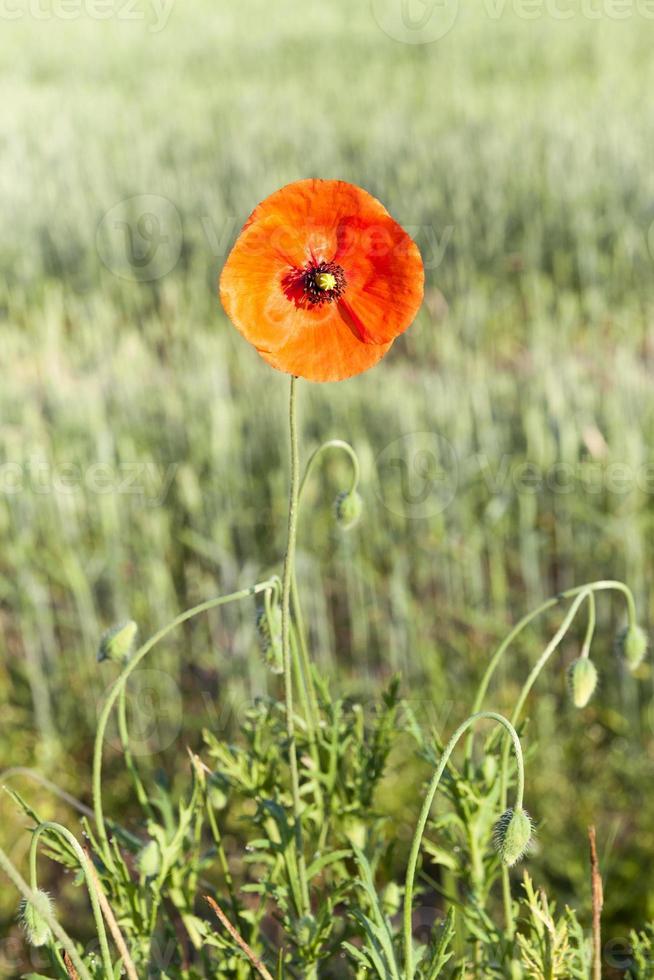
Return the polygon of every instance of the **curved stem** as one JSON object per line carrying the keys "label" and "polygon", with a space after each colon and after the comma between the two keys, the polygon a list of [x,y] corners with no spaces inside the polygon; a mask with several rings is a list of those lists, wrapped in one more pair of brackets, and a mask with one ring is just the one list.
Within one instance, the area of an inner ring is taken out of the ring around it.
{"label": "curved stem", "polygon": [[[319,707],[311,667],[305,626],[300,603],[296,574],[293,568],[292,579],[292,596],[293,610],[300,642],[300,652],[302,660],[302,668],[311,708],[313,726],[317,728],[319,721]],[[360,465],[356,452],[350,444],[340,439],[331,439],[320,445],[310,456],[306,465],[298,490],[298,511],[300,506],[306,486],[316,464],[324,452],[334,449],[345,452],[349,457],[352,464],[352,477],[349,492],[354,492],[358,486],[360,479]]]}
{"label": "curved stem", "polygon": [[103,747],[108,721],[113,707],[131,674],[151,649],[177,627],[195,616],[225,604],[258,594],[275,584],[272,579],[230,594],[208,600],[180,614],[168,624],[156,633],[138,649],[123,669],[111,688],[100,713],[95,738],[93,764],[93,807],[99,842],[105,863],[115,872],[116,868],[111,854],[102,804],[102,769]]}
{"label": "curved stem", "polygon": [[[632,591],[622,582],[615,580],[598,580],[598,581],[571,588],[543,602],[539,607],[525,615],[513,628],[496,649],[489,662],[478,688],[472,711],[476,712],[480,710],[487,692],[491,680],[499,664],[507,650],[518,636],[532,621],[551,608],[568,599],[576,597],[581,593],[612,590],[622,592],[625,596],[629,621],[630,625],[637,624],[635,602]],[[472,753],[473,736],[471,732],[466,745],[466,762],[471,761]]]}
{"label": "curved stem", "polygon": [[288,534],[282,581],[282,648],[283,656],[287,735],[288,741],[295,835],[297,851],[298,874],[303,907],[298,910],[302,915],[310,912],[310,906],[302,837],[301,816],[301,805],[293,710],[293,662],[291,652],[290,623],[290,604],[296,545],[299,496],[299,452],[297,426],[296,397],[297,378],[291,376],[289,404],[289,417],[291,464],[289,510],[288,515]]}
{"label": "curved stem", "polygon": [[444,750],[439,764],[428,787],[413,838],[406,875],[404,901],[404,939],[405,961],[405,980],[413,980],[414,974],[412,928],[412,905],[415,873],[422,839],[437,789],[452,752],[462,735],[478,721],[482,719],[490,719],[502,725],[510,735],[516,756],[517,768],[516,809],[522,808],[524,793],[524,761],[520,741],[512,722],[496,712],[485,711],[473,714],[462,723],[452,736]]}
{"label": "curved stem", "polygon": [[[567,633],[580,607],[592,591],[592,587],[586,586],[585,591],[578,592],[559,628],[532,669],[521,691],[511,716],[511,724],[517,725],[527,698],[538,676]],[[514,936],[515,927],[508,869],[503,865],[501,871],[505,922],[507,935],[510,939]],[[501,774],[500,805],[503,811],[506,807],[508,792],[507,788],[508,778],[508,753],[505,748],[502,755]]]}
{"label": "curved stem", "polygon": [[46,922],[53,934],[59,941],[68,954],[79,975],[80,980],[92,980],[91,976],[80,956],[72,939],[48,909],[41,907],[38,903],[38,897],[34,891],[22,877],[7,854],[0,847],[0,866],[26,901],[36,905],[39,909],[39,913]]}
{"label": "curved stem", "polygon": [[301,501],[303,493],[314,466],[323,452],[332,449],[338,449],[347,453],[352,461],[353,471],[352,480],[350,488],[350,492],[354,491],[357,487],[360,479],[360,465],[356,453],[351,445],[343,440],[337,439],[333,439],[325,442],[314,451],[309,458],[300,485],[298,495],[298,500]]}
{"label": "curved stem", "polygon": [[78,841],[69,830],[56,822],[47,821],[40,824],[34,829],[30,847],[30,880],[31,886],[35,891],[38,887],[36,863],[39,837],[47,831],[63,838],[73,850],[79,861],[85,877],[97,931],[103,965],[107,977],[113,977],[113,965],[107,939],[106,932],[98,895],[98,884],[92,873],[89,860]]}

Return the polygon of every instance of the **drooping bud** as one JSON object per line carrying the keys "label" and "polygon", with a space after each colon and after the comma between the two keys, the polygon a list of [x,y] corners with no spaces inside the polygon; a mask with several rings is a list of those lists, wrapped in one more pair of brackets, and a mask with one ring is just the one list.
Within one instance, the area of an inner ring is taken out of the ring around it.
{"label": "drooping bud", "polygon": [[161,866],[161,854],[159,844],[152,838],[140,851],[137,858],[137,865],[140,873],[143,877],[150,878],[157,875]]}
{"label": "drooping bud", "polygon": [[50,927],[44,916],[44,913],[54,915],[54,905],[48,893],[40,889],[35,891],[35,901],[24,901],[21,906],[21,920],[28,942],[35,947],[42,947],[50,941],[52,935]]}
{"label": "drooping bud", "polygon": [[128,660],[133,650],[138,628],[136,623],[130,620],[105,632],[101,638],[97,654],[98,662],[109,660],[123,664]]}
{"label": "drooping bud", "polygon": [[592,660],[588,657],[580,657],[572,662],[569,669],[568,677],[574,705],[578,708],[583,708],[588,704],[596,689],[598,678],[598,672]]}
{"label": "drooping bud", "polygon": [[624,656],[631,671],[635,671],[640,665],[646,656],[648,648],[648,637],[643,628],[636,624],[625,627],[619,634],[617,640],[618,647]]}
{"label": "drooping bud", "polygon": [[282,621],[280,605],[276,600],[272,599],[258,609],[256,623],[260,647],[265,662],[272,672],[278,674],[283,673]]}
{"label": "drooping bud", "polygon": [[516,809],[508,808],[502,815],[495,826],[494,833],[494,844],[503,862],[509,866],[516,864],[525,854],[529,846],[532,835],[532,826],[530,817],[523,808]]}
{"label": "drooping bud", "polygon": [[363,502],[359,493],[355,490],[339,492],[334,503],[334,510],[336,521],[343,530],[348,530],[355,526],[359,520],[361,516],[363,508]]}

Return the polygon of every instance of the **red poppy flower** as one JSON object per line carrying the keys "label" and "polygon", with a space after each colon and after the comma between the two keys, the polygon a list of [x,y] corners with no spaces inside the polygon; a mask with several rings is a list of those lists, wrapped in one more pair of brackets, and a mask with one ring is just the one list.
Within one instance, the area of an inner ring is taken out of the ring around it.
{"label": "red poppy flower", "polygon": [[423,265],[417,246],[377,200],[360,188],[340,180],[305,179],[285,186],[260,203],[247,221],[222,271],[219,294],[226,312],[239,331],[274,368],[315,381],[332,381],[346,378],[370,368],[382,358],[397,337],[411,324],[422,302],[424,283]]}

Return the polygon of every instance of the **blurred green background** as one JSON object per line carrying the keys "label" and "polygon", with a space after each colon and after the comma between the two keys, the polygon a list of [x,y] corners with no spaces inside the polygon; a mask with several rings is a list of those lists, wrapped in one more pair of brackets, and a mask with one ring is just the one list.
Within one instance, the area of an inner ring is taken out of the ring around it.
{"label": "blurred green background", "polygon": [[[304,452],[330,437],[349,439],[361,457],[366,517],[348,536],[334,526],[331,501],[349,477],[346,460],[329,458],[313,482],[300,532],[300,579],[316,660],[337,689],[371,696],[394,671],[401,671],[405,693],[443,735],[465,716],[491,648],[524,612],[561,588],[602,577],[624,578],[634,589],[645,626],[652,617],[654,437],[654,192],[653,15],[645,3],[400,3],[208,2],[15,2],[0,12],[4,94],[0,130],[1,291],[0,472],[0,766],[33,765],[85,800],[89,797],[90,754],[98,701],[114,673],[94,662],[102,629],[133,616],[144,636],[199,599],[249,584],[276,570],[284,545],[287,474],[286,379],[266,366],[228,323],[216,299],[216,277],[240,226],[256,202],[286,182],[306,176],[340,177],[365,186],[414,234],[428,267],[426,301],[416,322],[375,371],[339,385],[300,387]],[[606,877],[607,941],[654,916],[654,886],[646,870],[654,858],[654,720],[651,666],[627,678],[611,646],[624,610],[610,597],[600,601],[596,656],[604,682],[590,709],[575,713],[566,699],[564,668],[579,648],[569,640],[531,699],[528,743],[534,746],[527,803],[541,824],[533,874],[561,899],[588,911],[584,828],[596,821]],[[142,725],[142,764],[184,774],[186,745],[199,745],[201,725],[232,732],[249,697],[275,688],[257,654],[254,608],[249,603],[197,622],[162,648],[132,706]],[[493,708],[506,709],[556,620],[553,616],[517,649],[493,693]],[[10,800],[0,801],[3,843],[20,862],[29,840]],[[110,808],[128,814],[133,803],[116,753],[108,767]],[[13,943],[15,895],[0,883],[2,930]],[[21,790],[47,814],[54,809],[44,794],[21,783]]]}

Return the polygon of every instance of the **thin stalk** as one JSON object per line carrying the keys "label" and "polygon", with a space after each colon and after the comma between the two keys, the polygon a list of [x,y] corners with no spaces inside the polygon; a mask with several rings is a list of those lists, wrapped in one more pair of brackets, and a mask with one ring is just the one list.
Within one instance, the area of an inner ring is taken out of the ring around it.
{"label": "thin stalk", "polygon": [[[578,592],[559,628],[532,669],[521,691],[511,716],[511,724],[517,725],[527,698],[538,676],[569,630],[580,607],[590,594],[591,588],[587,586],[585,591]],[[501,872],[505,925],[508,938],[512,940],[515,930],[515,926],[508,868],[503,865]],[[507,788],[508,778],[508,753],[505,748],[502,755],[501,776],[500,805],[503,811],[506,807],[508,792]]]}
{"label": "thin stalk", "polygon": [[126,690],[123,686],[118,699],[118,727],[126,766],[132,778],[138,800],[144,811],[150,819],[155,819],[155,815],[133,757],[129,741],[129,733],[127,721]]}
{"label": "thin stalk", "polygon": [[405,980],[414,980],[414,970],[412,928],[412,906],[415,875],[422,839],[437,789],[450,757],[457,743],[464,733],[481,719],[491,719],[502,725],[510,735],[516,756],[517,768],[516,809],[522,809],[524,793],[524,762],[520,740],[512,723],[503,716],[494,712],[483,711],[472,715],[464,721],[454,733],[444,750],[439,764],[429,785],[418,820],[413,838],[406,875],[404,901],[404,932]]}
{"label": "thin stalk", "polygon": [[[479,685],[473,707],[473,713],[480,710],[487,692],[491,680],[499,664],[507,650],[522,631],[534,620],[553,607],[566,600],[577,596],[581,593],[611,590],[623,592],[626,600],[629,624],[634,626],[637,622],[635,601],[631,590],[622,582],[615,580],[598,580],[598,581],[571,588],[543,602],[539,607],[525,615],[513,628],[496,649],[490,660],[485,672]],[[467,740],[466,747],[466,762],[470,762],[472,756],[473,734],[471,733]]]}
{"label": "thin stalk", "polygon": [[282,650],[283,656],[287,735],[288,740],[295,836],[296,841],[298,870],[302,908],[298,910],[301,914],[309,914],[310,904],[303,847],[301,819],[301,805],[293,708],[293,660],[291,651],[290,622],[290,599],[296,547],[298,503],[299,499],[299,451],[297,427],[296,393],[297,379],[291,376],[289,404],[289,424],[291,465],[287,544],[282,579]]}
{"label": "thin stalk", "polygon": [[98,892],[98,897],[103,914],[117,949],[121,956],[124,968],[129,980],[139,980],[135,967],[123,936],[121,932],[114,914],[106,896],[103,891],[99,877],[87,850],[85,852],[89,858],[89,867]]}
{"label": "thin stalk", "polygon": [[76,948],[73,940],[58,922],[51,912],[38,904],[38,898],[34,891],[22,877],[7,854],[0,847],[0,866],[26,901],[38,905],[39,913],[47,923],[54,936],[58,939],[62,947],[68,954],[79,975],[80,980],[92,980],[90,973],[84,964]]}
{"label": "thin stalk", "polygon": [[330,449],[337,449],[345,451],[349,456],[352,462],[353,470],[352,483],[351,481],[350,492],[353,492],[358,486],[360,479],[360,467],[357,455],[352,446],[343,440],[337,439],[333,439],[325,442],[312,453],[306,465],[299,489],[299,500],[301,501],[308,480],[315,465],[322,453]]}
{"label": "thin stalk", "polygon": [[100,885],[98,879],[94,877],[88,857],[75,837],[67,828],[55,822],[47,821],[40,824],[34,829],[31,842],[29,858],[30,864],[30,883],[33,890],[37,890],[38,886],[36,865],[39,839],[43,833],[49,832],[63,838],[73,850],[79,861],[85,877],[100,945],[101,956],[106,977],[113,977],[113,964],[108,944],[104,921],[101,909],[99,894]]}
{"label": "thin stalk", "polygon": [[293,569],[291,586],[292,594],[293,612],[298,636],[302,670],[310,707],[311,727],[317,732],[320,722],[319,706],[312,671],[308,647],[306,630],[300,600],[295,569]]}
{"label": "thin stalk", "polygon": [[[295,568],[293,570],[291,587],[294,617],[296,622],[300,641],[300,651],[302,659],[303,670],[315,728],[319,723],[319,707],[312,672],[308,648],[307,637],[300,603]],[[333,449],[345,452],[349,457],[352,464],[352,477],[349,492],[353,492],[357,489],[360,479],[360,466],[356,453],[350,444],[341,439],[331,439],[321,445],[310,455],[301,480],[298,492],[298,510],[301,505],[304,492],[310,476],[316,464],[324,452]]]}
{"label": "thin stalk", "polygon": [[273,586],[274,582],[270,580],[246,588],[233,593],[208,600],[180,614],[168,624],[157,632],[137,650],[123,669],[111,688],[103,706],[98,721],[94,747],[92,792],[95,821],[103,859],[109,868],[116,874],[116,867],[110,849],[103,809],[102,796],[102,774],[103,746],[109,719],[112,709],[131,674],[155,645],[181,624],[202,613],[234,601],[258,594]]}
{"label": "thin stalk", "polygon": [[593,592],[588,592],[588,618],[586,631],[580,656],[588,659],[596,625],[596,600]]}

